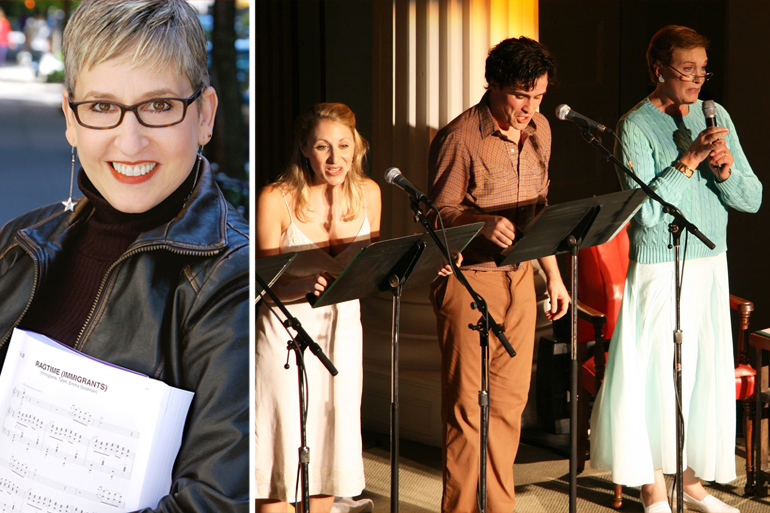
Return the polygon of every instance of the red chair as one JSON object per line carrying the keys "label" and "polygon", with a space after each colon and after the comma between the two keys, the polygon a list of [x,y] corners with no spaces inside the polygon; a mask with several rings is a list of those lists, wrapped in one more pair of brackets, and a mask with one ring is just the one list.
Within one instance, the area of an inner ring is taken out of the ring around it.
{"label": "red chair", "polygon": [[[622,300],[628,266],[629,239],[625,227],[613,240],[603,245],[581,250],[578,259],[579,282],[578,287],[578,357],[582,363],[580,381],[578,440],[578,471],[583,471],[588,448],[589,399],[587,394],[595,397],[603,379],[607,354],[606,347],[614,331]],[[754,494],[754,452],[752,448],[753,419],[755,408],[753,398],[756,371],[749,365],[747,340],[750,314],[753,310],[753,302],[731,295],[730,300],[731,309],[738,312],[739,318],[735,347],[736,399],[743,401],[743,426],[746,439],[746,467],[747,483],[745,488],[746,494]],[[616,484],[613,508],[622,507],[622,486]],[[588,357],[587,342],[594,342],[594,356]]]}

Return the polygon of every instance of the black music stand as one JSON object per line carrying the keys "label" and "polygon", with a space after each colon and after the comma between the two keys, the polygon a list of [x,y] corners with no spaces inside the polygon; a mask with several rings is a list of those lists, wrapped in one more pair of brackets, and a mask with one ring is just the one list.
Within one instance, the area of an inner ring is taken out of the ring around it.
{"label": "black music stand", "polygon": [[[283,302],[274,294],[270,288],[283,273],[298,254],[297,251],[263,258],[256,261],[254,265],[255,273],[256,287],[260,294],[255,300],[256,304],[265,292],[273,303],[278,307],[286,318],[283,322],[284,327],[294,329],[299,339],[299,345],[294,348],[302,352],[307,346],[332,375],[336,376],[338,372],[334,366],[328,359],[321,348],[306,332],[299,321],[286,308]],[[263,276],[271,277],[269,283],[264,280]]]}
{"label": "black music stand", "polygon": [[[437,277],[437,273],[447,263],[447,259],[428,233],[377,242],[362,249],[321,296],[311,303],[314,308],[370,296],[381,292],[390,291],[393,295],[391,387],[391,423],[390,434],[391,456],[391,513],[399,512],[398,458],[399,454],[399,377],[398,370],[401,291],[405,286],[414,287],[430,283]],[[450,228],[437,232],[440,237],[445,236],[450,254],[460,253],[483,227],[483,222]]]}
{"label": "black music stand", "polygon": [[320,347],[306,332],[299,321],[291,314],[280,299],[274,294],[270,288],[290,265],[298,253],[292,252],[268,257],[257,260],[254,264],[256,287],[258,294],[255,303],[266,293],[274,304],[280,309],[285,318],[283,324],[287,329],[290,327],[295,330],[296,334],[289,343],[289,349],[295,351],[295,357],[298,375],[298,384],[300,419],[300,432],[301,444],[298,450],[299,454],[301,492],[303,511],[309,511],[309,448],[307,444],[307,423],[306,394],[303,377],[305,373],[304,360],[302,355],[306,347],[310,349],[333,376],[337,375],[337,370],[325,355]]}
{"label": "black music stand", "polygon": [[497,265],[508,265],[543,257],[569,252],[571,256],[571,276],[570,293],[572,300],[570,350],[571,374],[570,397],[570,471],[569,512],[574,513],[576,509],[577,481],[577,437],[578,373],[577,350],[577,310],[575,306],[578,282],[577,266],[579,249],[603,244],[611,240],[633,216],[648,197],[640,188],[624,191],[546,207],[540,213],[524,231],[524,235],[514,244],[502,252]]}
{"label": "black music stand", "polygon": [[254,262],[254,271],[257,278],[255,285],[256,291],[256,302],[263,296],[264,288],[263,283],[271,287],[289,266],[299,253],[295,252],[291,252],[258,259]]}

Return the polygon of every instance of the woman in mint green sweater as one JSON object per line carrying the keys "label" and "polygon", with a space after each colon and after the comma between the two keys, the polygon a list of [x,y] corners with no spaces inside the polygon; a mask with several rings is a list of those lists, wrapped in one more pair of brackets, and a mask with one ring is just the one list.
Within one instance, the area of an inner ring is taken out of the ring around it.
{"label": "woman in mint green sweater", "polygon": [[[706,70],[708,40],[690,28],[667,25],[652,37],[647,53],[649,72],[658,87],[620,120],[617,132],[638,176],[656,190],[663,199],[679,207],[686,217],[717,245],[712,251],[694,237],[682,237],[686,252],[681,301],[683,338],[682,353],[683,411],[685,420],[684,499],[690,507],[708,512],[735,512],[739,511],[708,494],[699,480],[726,482],[736,479],[734,454],[735,434],[734,371],[726,255],[727,208],[756,213],[761,203],[762,187],[745,157],[729,114],[717,104],[717,127],[707,127],[698,92],[711,75]],[[645,512],[670,513],[663,474],[676,473],[675,404],[673,372],[673,332],[675,327],[674,266],[668,226],[672,219],[658,203],[648,199],[630,223],[630,262],[623,303],[611,344],[604,382],[598,394],[591,421],[591,466],[612,471],[613,482],[641,487]],[[638,186],[623,174],[619,175],[624,189]],[[619,144],[615,153],[624,160]]]}

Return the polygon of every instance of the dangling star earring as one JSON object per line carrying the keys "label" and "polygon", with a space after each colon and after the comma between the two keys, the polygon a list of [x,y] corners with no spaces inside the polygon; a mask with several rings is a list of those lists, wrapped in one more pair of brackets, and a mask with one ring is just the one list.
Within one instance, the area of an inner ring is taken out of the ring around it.
{"label": "dangling star earring", "polygon": [[74,207],[77,203],[72,201],[72,193],[74,181],[74,170],[76,157],[75,150],[75,146],[72,147],[71,168],[71,178],[70,185],[69,196],[68,200],[60,202],[65,206],[64,211],[74,211]]}
{"label": "dangling star earring", "polygon": [[196,188],[200,175],[201,166],[203,158],[202,154],[203,146],[199,144],[199,147],[196,159],[197,159],[197,164],[195,173],[196,173],[193,185],[189,195],[185,200],[186,203],[192,193],[192,191]]}
{"label": "dangling star earring", "polygon": [[196,183],[199,176],[202,162],[203,158],[202,153],[203,149],[203,145],[199,145],[199,149],[197,155],[197,160],[196,179]]}

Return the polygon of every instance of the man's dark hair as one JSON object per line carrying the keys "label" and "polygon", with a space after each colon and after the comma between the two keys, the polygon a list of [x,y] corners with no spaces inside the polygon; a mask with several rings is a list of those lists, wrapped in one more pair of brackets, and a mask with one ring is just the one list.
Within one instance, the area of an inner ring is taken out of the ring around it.
{"label": "man's dark hair", "polygon": [[489,52],[485,68],[485,77],[488,84],[494,83],[501,88],[512,86],[529,90],[533,88],[537,79],[547,73],[549,83],[553,83],[555,75],[555,67],[553,59],[547,48],[540,43],[527,37],[522,36],[518,38],[509,38],[502,41],[492,48]]}

